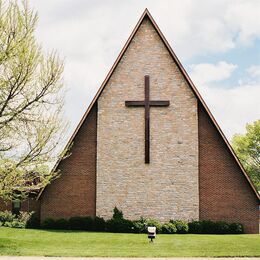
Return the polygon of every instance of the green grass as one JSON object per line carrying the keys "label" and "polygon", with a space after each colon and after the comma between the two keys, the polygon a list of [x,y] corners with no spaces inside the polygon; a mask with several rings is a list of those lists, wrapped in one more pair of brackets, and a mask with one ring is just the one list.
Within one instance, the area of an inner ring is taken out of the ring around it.
{"label": "green grass", "polygon": [[232,256],[260,256],[260,235],[158,235],[154,243],[149,243],[146,234],[122,234],[85,232],[63,231],[50,231],[6,228],[0,227],[0,255],[13,255],[58,256],[83,256],[126,257],[166,257],[203,256],[207,257]]}

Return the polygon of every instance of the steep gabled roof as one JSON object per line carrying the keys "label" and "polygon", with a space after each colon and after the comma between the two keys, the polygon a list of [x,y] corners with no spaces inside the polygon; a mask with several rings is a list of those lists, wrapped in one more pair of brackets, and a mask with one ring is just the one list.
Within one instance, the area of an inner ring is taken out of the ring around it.
{"label": "steep gabled roof", "polygon": [[[93,106],[98,99],[120,61],[128,47],[144,19],[148,18],[154,27],[172,57],[181,72],[191,88],[193,92],[200,102],[210,118],[214,125],[226,144],[230,152],[234,158],[252,189],[258,199],[260,200],[260,195],[256,189],[236,155],[224,134],[207,106],[205,102],[185,70],[181,63],[172,49],[170,45],[164,36],[156,23],[147,8],[145,10],[139,20],[127,41],[124,46],[106,77],[89,106],[76,128],[69,140],[65,148],[65,149],[69,148],[82,125],[87,117]],[[53,170],[54,172],[56,170],[61,160],[58,160],[54,167]],[[39,199],[43,191],[42,189],[36,199]]]}

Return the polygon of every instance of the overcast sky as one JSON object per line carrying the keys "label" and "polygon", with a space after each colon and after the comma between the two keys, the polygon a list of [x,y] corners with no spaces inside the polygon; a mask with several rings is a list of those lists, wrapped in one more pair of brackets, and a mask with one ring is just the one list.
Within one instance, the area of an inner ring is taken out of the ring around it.
{"label": "overcast sky", "polygon": [[33,0],[30,5],[39,13],[39,22],[37,30],[37,37],[45,51],[57,50],[60,56],[65,59],[64,80],[68,90],[67,94],[65,112],[71,123],[71,132],[75,128],[120,51],[145,8],[147,7],[200,92],[226,135],[230,139],[234,133],[244,133],[245,124],[260,119],[260,0],[148,0]]}

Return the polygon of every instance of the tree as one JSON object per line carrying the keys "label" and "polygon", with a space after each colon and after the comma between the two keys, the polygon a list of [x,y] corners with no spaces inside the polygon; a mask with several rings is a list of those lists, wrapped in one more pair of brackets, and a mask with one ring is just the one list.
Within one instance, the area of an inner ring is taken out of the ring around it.
{"label": "tree", "polygon": [[233,148],[244,167],[258,190],[260,191],[260,120],[257,120],[251,124],[247,124],[246,129],[246,134],[236,134],[233,136],[232,143]]}
{"label": "tree", "polygon": [[64,135],[67,125],[63,117],[62,106],[63,108],[64,90],[62,79],[63,64],[55,52],[45,55],[36,40],[34,35],[38,17],[36,13],[28,7],[27,0],[20,4],[15,1],[0,0],[0,197],[6,201],[16,199],[25,199],[31,192],[35,192],[47,185],[49,182],[58,176],[58,172],[53,172],[49,170],[57,160],[65,154],[59,152],[60,150],[61,139]]}

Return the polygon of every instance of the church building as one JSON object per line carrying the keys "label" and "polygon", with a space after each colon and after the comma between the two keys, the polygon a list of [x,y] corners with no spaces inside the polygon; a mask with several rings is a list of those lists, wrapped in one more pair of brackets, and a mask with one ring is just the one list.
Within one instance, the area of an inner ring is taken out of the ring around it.
{"label": "church building", "polygon": [[259,233],[259,212],[260,196],[242,166],[213,116],[204,101],[149,12],[145,10],[100,88],[68,142],[68,147],[72,144],[69,157],[57,163],[55,168],[60,170],[61,176],[39,193],[36,201],[29,200],[27,208],[37,208],[42,221],[46,218],[68,218],[74,216],[100,216],[106,219],[111,217],[115,206],[122,210],[126,218],[137,219],[141,217],[157,219],[162,222],[172,219],[189,220],[218,220],[243,223],[246,233]]}

